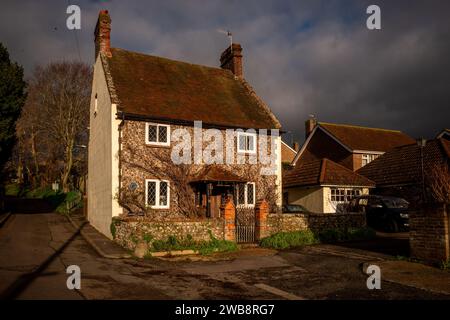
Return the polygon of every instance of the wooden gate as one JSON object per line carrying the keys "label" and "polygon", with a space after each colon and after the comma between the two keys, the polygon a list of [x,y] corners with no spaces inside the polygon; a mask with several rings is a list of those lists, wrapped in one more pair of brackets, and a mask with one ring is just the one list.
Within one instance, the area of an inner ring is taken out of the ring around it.
{"label": "wooden gate", "polygon": [[242,208],[236,207],[236,219],[235,223],[236,237],[236,243],[254,243],[255,241],[255,208],[248,208],[240,207]]}

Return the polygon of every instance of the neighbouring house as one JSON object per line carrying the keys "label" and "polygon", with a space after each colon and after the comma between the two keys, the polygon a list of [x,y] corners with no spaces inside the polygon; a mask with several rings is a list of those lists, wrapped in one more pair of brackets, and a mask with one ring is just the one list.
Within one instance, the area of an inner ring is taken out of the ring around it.
{"label": "neighbouring house", "polygon": [[436,137],[437,139],[442,138],[449,140],[450,140],[450,129],[443,129]]}
{"label": "neighbouring house", "polygon": [[366,166],[356,172],[372,180],[376,183],[376,193],[384,195],[388,195],[399,196],[404,198],[414,205],[421,202],[423,196],[429,193],[428,188],[435,182],[442,184],[435,175],[443,171],[439,168],[447,168],[447,172],[450,165],[450,141],[442,138],[425,141],[421,139],[414,143],[403,146],[397,147],[385,154]]}
{"label": "neighbouring house", "polygon": [[369,193],[369,189],[376,187],[374,182],[331,160],[326,158],[311,160],[299,160],[293,168],[283,172],[283,192],[284,202],[290,204],[301,204],[311,212],[329,213],[342,212],[342,205],[355,196]]}
{"label": "neighbouring house", "polygon": [[366,127],[352,125],[348,125],[319,122],[312,117],[305,122],[305,142],[293,161],[293,166],[299,159],[308,160],[327,158],[348,168],[355,171],[369,163],[384,153],[398,146],[414,143],[415,140],[401,131]]}
{"label": "neighbouring house", "polygon": [[283,202],[290,204],[299,204],[314,212],[334,213],[341,211],[342,206],[352,197],[363,194],[368,194],[370,189],[375,188],[375,183],[355,172],[359,168],[363,167],[384,153],[396,147],[414,142],[415,140],[400,131],[365,127],[318,122],[313,117],[305,121],[305,141],[302,147],[295,157],[291,164],[291,168],[285,168],[283,175]]}
{"label": "neighbouring house", "polygon": [[[108,237],[112,237],[112,221],[114,217],[134,217],[135,221],[140,221],[141,217],[163,222],[191,220],[182,227],[195,237],[210,230],[216,235],[215,230],[223,216],[224,202],[232,200],[235,207],[253,210],[258,200],[265,199],[273,211],[281,205],[281,139],[277,132],[282,126],[269,108],[257,95],[244,78],[242,47],[235,42],[220,55],[220,68],[198,65],[111,47],[110,42],[111,20],[107,10],[100,12],[95,31],[95,59],[90,115],[88,200],[88,219],[93,226]],[[193,227],[197,219],[210,220],[203,228],[201,232]],[[259,160],[263,151],[267,152],[269,163]],[[220,163],[223,154],[224,164]]]}
{"label": "neighbouring house", "polygon": [[395,148],[387,152],[371,163],[357,171],[358,173],[367,177],[376,182],[376,194],[401,196],[410,202],[409,215],[410,233],[409,231],[410,253],[411,257],[421,260],[437,263],[450,260],[450,141],[442,137],[437,139],[429,140],[420,139],[415,143]]}
{"label": "neighbouring house", "polygon": [[292,147],[283,141],[281,141],[281,156],[282,164],[285,165],[289,165],[294,159],[296,155],[299,150],[299,144],[296,142],[293,143]]}

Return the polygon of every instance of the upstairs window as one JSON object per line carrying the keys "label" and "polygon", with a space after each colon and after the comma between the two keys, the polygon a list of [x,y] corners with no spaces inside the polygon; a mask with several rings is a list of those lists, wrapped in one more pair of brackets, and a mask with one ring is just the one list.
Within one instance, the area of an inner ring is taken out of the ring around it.
{"label": "upstairs window", "polygon": [[376,154],[362,154],[362,166],[364,166],[366,165],[377,158],[380,155]]}
{"label": "upstairs window", "polygon": [[255,191],[255,183],[253,182],[248,182],[250,183],[238,184],[237,187],[237,193],[236,202],[238,206],[251,207],[255,206],[255,200],[256,196]]}
{"label": "upstairs window", "polygon": [[163,180],[147,179],[146,182],[146,195],[145,193],[146,201],[146,205],[152,208],[157,209],[162,209],[169,208],[170,198],[169,182],[167,180]]}
{"label": "upstairs window", "polygon": [[150,145],[165,146],[170,146],[170,127],[169,125],[165,125],[152,123],[146,123],[146,144]]}
{"label": "upstairs window", "polygon": [[243,153],[254,154],[256,153],[256,133],[255,133],[238,132],[237,139],[237,149],[239,153]]}

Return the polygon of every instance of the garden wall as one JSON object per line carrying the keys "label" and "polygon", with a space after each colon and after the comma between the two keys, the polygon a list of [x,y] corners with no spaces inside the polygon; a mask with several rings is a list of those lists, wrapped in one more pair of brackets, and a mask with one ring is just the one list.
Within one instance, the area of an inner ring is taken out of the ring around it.
{"label": "garden wall", "polygon": [[310,229],[314,232],[330,229],[344,230],[350,228],[362,228],[366,227],[366,217],[364,213],[343,213],[335,214],[325,213],[303,214],[268,214],[267,221],[266,236],[270,236],[272,234],[280,232],[285,232]]}
{"label": "garden wall", "polygon": [[410,211],[409,215],[410,229],[410,255],[414,258],[430,262],[438,262],[450,260],[450,254],[449,249],[450,245],[449,240],[449,208],[444,205],[430,205]]}
{"label": "garden wall", "polygon": [[126,217],[113,222],[115,226],[114,238],[117,243],[133,251],[137,243],[149,237],[155,240],[165,240],[170,236],[174,236],[179,239],[186,238],[189,234],[195,241],[206,241],[210,240],[210,232],[216,239],[224,239],[224,219],[205,219],[154,221],[144,217]]}

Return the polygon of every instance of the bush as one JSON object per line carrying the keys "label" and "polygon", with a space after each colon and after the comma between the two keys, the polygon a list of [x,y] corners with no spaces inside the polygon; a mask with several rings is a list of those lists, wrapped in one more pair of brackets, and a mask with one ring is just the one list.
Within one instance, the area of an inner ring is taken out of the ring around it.
{"label": "bush", "polygon": [[309,230],[303,230],[305,231],[283,232],[277,233],[268,237],[262,239],[260,243],[261,247],[266,247],[278,249],[285,249],[293,247],[297,247],[307,245],[314,244],[319,242],[313,232]]}
{"label": "bush", "polygon": [[349,228],[345,230],[333,229],[329,229],[324,231],[318,232],[317,236],[320,241],[325,243],[336,242],[356,240],[361,240],[370,239],[375,237],[375,231],[370,228]]}
{"label": "bush", "polygon": [[17,184],[9,184],[5,186],[5,195],[8,196],[19,196],[21,189],[19,185]]}
{"label": "bush", "polygon": [[208,254],[214,252],[223,252],[234,251],[238,249],[236,243],[224,240],[220,240],[216,238],[210,234],[210,241],[195,241],[191,235],[187,235],[186,237],[178,238],[172,235],[165,240],[153,240],[150,250],[153,251],[163,251],[186,250],[192,250],[197,251],[201,254]]}
{"label": "bush", "polygon": [[315,233],[309,230],[296,231],[290,232],[282,232],[274,234],[261,240],[259,244],[263,247],[278,249],[284,249],[320,243],[320,242],[327,243],[355,240],[361,240],[373,238],[375,235],[375,230],[368,228],[350,228],[346,230],[330,229]]}
{"label": "bush", "polygon": [[441,269],[446,270],[450,270],[450,260],[446,260],[448,261],[442,261],[440,265]]}

